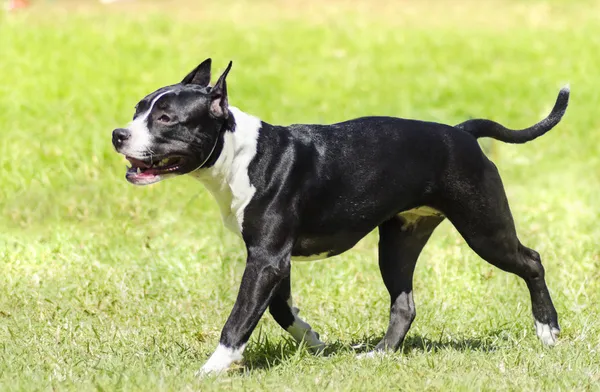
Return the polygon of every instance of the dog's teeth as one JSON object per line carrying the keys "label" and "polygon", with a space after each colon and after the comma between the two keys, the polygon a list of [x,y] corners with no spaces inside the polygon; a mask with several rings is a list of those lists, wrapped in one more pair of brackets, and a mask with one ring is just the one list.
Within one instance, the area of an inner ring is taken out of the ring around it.
{"label": "dog's teeth", "polygon": [[163,166],[167,164],[169,160],[170,159],[166,158],[162,160],[159,163],[160,166]]}
{"label": "dog's teeth", "polygon": [[141,169],[142,168],[138,167],[137,166],[136,171],[138,174],[141,174]]}

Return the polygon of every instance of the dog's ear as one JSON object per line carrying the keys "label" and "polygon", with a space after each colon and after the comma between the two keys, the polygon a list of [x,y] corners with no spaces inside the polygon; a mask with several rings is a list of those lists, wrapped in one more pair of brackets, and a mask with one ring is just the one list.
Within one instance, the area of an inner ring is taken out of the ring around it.
{"label": "dog's ear", "polygon": [[181,81],[181,84],[193,84],[198,85],[202,87],[206,87],[210,84],[211,74],[211,58],[208,58],[202,62]]}
{"label": "dog's ear", "polygon": [[230,61],[227,67],[214,86],[211,91],[210,113],[215,117],[226,118],[228,117],[228,102],[226,82],[226,78],[232,66],[232,62]]}

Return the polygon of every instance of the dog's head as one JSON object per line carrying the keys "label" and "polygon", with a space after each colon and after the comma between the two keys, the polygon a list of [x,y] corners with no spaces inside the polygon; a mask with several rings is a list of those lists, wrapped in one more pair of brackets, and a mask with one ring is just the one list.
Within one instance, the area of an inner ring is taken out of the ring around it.
{"label": "dog's head", "polygon": [[136,106],[133,120],[127,127],[115,129],[112,134],[112,142],[117,152],[123,154],[132,165],[127,171],[126,177],[129,182],[138,185],[147,185],[174,176],[188,173],[201,167],[209,160],[217,145],[221,134],[229,119],[226,82],[226,77],[231,67],[231,62],[213,87],[209,86],[211,75],[211,59],[207,59],[199,65],[178,84],[161,88],[143,98]]}

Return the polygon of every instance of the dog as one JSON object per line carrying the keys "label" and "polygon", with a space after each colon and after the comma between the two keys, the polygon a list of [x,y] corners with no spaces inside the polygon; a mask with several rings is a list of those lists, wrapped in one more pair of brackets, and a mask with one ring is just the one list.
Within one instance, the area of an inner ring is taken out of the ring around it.
{"label": "dog", "polygon": [[236,301],[222,331],[217,348],[200,370],[199,374],[223,372],[240,359],[254,329],[267,308],[279,326],[316,353],[326,346],[309,324],[300,318],[292,302],[290,282],[291,261],[324,259],[347,251],[377,227],[379,231],[379,265],[384,283],[390,294],[390,319],[386,334],[370,354],[395,350],[399,348],[416,315],[412,292],[413,275],[418,256],[437,226],[447,218],[479,256],[498,268],[522,277],[530,292],[535,329],[538,337],[545,345],[555,345],[560,330],[557,314],[547,287],[540,255],[519,241],[503,185],[496,167],[482,152],[476,139],[486,137],[509,143],[525,143],[543,135],[559,123],[567,108],[570,92],[568,86],[561,89],[551,113],[541,122],[522,130],[510,130],[489,119],[471,119],[455,126],[391,117],[364,117],[330,125],[302,124],[284,126],[272,125],[229,105],[226,78],[232,66],[231,62],[211,87],[211,59],[206,59],[178,83],[161,88],[148,95],[137,104],[132,122],[111,132],[113,147],[131,163],[125,178],[132,184],[145,185],[188,173],[202,182],[217,201],[225,226],[243,239],[247,252],[247,261]]}

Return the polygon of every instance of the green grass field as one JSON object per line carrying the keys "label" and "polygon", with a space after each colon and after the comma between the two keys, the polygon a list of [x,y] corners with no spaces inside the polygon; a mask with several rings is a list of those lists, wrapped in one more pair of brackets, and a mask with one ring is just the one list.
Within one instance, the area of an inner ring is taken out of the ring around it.
{"label": "green grass field", "polygon": [[[340,1],[212,1],[182,4],[129,2],[107,6],[56,0],[35,2],[28,10],[0,15],[0,390],[401,390],[600,390],[600,115],[600,3],[592,1],[471,1],[448,2]],[[135,187],[124,181],[125,161],[111,149],[110,131],[128,122],[139,99],[160,86],[176,82],[205,57],[211,57],[217,74],[231,58],[235,62],[229,80],[230,103],[271,123],[333,122],[372,113],[455,123],[471,117],[489,117],[511,127],[525,127],[541,119],[550,109],[561,85],[571,83],[572,101],[563,122],[545,137],[523,146],[484,143],[501,172],[522,242],[541,253],[562,329],[559,346],[547,349],[536,339],[526,285],[518,278],[493,268],[475,255],[447,221],[436,231],[421,257],[415,274],[416,319],[400,353],[382,359],[358,361],[354,355],[383,336],[387,324],[389,299],[378,272],[375,232],[346,254],[321,262],[293,264],[293,293],[303,316],[329,345],[325,356],[315,357],[298,348],[267,314],[251,338],[243,370],[199,381],[193,375],[216,346],[221,329],[235,299],[245,260],[244,244],[224,228],[215,202],[201,184],[190,178],[179,178],[148,187]]]}

